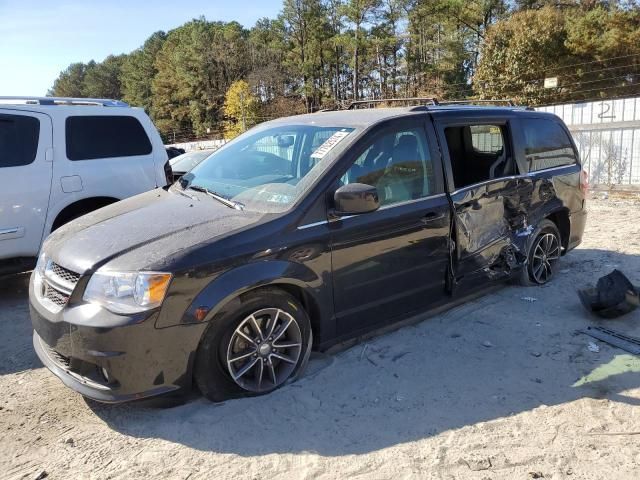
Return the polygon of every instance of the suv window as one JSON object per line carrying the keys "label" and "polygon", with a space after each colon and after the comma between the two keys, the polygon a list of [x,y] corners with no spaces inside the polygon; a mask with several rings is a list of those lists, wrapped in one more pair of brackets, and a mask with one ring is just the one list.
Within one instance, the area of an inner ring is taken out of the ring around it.
{"label": "suv window", "polygon": [[570,165],[577,163],[576,155],[569,137],[560,124],[550,119],[534,119],[530,118],[522,120],[523,129],[525,140],[525,155],[528,165],[530,171],[537,171],[555,167]]}
{"label": "suv window", "polygon": [[30,116],[14,115],[10,115],[0,114],[0,168],[7,167],[23,166],[31,163],[36,159],[39,137],[40,123],[38,119]]}
{"label": "suv window", "polygon": [[361,183],[375,186],[378,190],[381,205],[387,205],[428,196],[436,193],[436,179],[425,133],[419,128],[410,128],[386,133],[379,135],[365,149],[342,178],[343,184],[354,183]]}
{"label": "suv window", "polygon": [[127,116],[71,116],[66,119],[66,142],[67,158],[71,160],[84,160],[145,155],[152,153],[152,145],[143,127],[135,117]]}
{"label": "suv window", "polygon": [[486,125],[468,125],[454,126],[445,128],[445,134],[452,170],[455,188],[460,188],[490,180],[518,174],[516,163],[508,147],[508,130],[506,125],[488,124]]}

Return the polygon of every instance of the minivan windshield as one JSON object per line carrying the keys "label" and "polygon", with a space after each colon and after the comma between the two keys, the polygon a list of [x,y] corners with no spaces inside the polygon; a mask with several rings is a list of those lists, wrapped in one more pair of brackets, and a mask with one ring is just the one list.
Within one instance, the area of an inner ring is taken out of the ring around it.
{"label": "minivan windshield", "polygon": [[215,152],[179,180],[182,189],[204,190],[237,203],[248,209],[268,213],[285,212],[304,194],[309,187],[325,170],[335,156],[345,148],[354,129],[340,126],[292,125],[280,125],[272,127],[258,127],[247,132]]}

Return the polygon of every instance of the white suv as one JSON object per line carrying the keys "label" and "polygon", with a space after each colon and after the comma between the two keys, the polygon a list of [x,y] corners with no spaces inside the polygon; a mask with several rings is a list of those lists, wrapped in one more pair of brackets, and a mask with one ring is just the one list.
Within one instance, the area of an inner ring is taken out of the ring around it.
{"label": "white suv", "polygon": [[80,99],[45,97],[0,97],[0,275],[28,269],[33,265],[43,240],[51,231],[80,216],[119,200],[167,184],[165,169],[168,160],[166,150],[154,125],[142,109],[132,108],[120,101],[99,99]]}

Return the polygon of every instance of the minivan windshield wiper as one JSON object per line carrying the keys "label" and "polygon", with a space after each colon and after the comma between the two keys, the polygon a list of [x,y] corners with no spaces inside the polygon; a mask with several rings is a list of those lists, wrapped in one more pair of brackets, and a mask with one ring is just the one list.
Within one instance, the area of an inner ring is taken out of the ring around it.
{"label": "minivan windshield wiper", "polygon": [[244,206],[242,203],[234,201],[230,199],[226,198],[218,193],[207,188],[199,185],[190,185],[186,188],[196,191],[202,192],[215,199],[227,206],[234,209],[239,210],[244,210]]}

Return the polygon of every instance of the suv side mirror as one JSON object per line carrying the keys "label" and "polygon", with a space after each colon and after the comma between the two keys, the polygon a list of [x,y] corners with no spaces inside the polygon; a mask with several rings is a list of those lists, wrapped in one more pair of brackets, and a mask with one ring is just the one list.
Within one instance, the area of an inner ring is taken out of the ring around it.
{"label": "suv side mirror", "polygon": [[378,194],[376,187],[370,185],[358,183],[351,183],[343,186],[337,189],[334,194],[335,211],[334,213],[338,216],[367,213],[377,210],[380,206]]}

